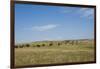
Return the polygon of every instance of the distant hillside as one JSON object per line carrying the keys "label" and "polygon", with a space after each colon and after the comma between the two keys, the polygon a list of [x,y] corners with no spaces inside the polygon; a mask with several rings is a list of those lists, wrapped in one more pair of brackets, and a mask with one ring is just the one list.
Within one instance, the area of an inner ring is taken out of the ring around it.
{"label": "distant hillside", "polygon": [[30,42],[24,43],[19,43],[15,45],[23,44],[27,44],[38,43],[48,43],[53,42],[54,43],[59,42],[72,41],[77,41],[82,42],[86,42],[91,41],[89,42],[93,41],[94,43],[94,39],[78,39],[74,40],[49,40],[37,41]]}

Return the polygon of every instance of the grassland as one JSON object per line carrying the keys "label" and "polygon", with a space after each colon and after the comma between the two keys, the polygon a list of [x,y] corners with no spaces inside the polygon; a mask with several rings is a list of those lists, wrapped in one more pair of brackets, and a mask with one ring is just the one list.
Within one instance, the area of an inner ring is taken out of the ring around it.
{"label": "grassland", "polygon": [[33,42],[28,45],[20,45],[24,47],[20,47],[20,46],[16,48],[15,49],[15,66],[19,66],[32,65],[45,64],[49,64],[64,63],[68,63],[79,62],[83,62],[94,61],[94,45],[93,41],[85,40],[83,41],[82,39],[81,42],[77,42],[73,41],[75,42],[70,41],[69,43],[67,40],[67,43],[63,41],[45,41]]}

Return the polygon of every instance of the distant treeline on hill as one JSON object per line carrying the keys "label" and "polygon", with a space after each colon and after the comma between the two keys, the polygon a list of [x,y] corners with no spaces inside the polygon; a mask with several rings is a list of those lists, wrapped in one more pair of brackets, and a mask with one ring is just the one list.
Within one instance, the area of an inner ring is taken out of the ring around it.
{"label": "distant treeline on hill", "polygon": [[48,47],[53,46],[58,46],[70,44],[71,45],[85,44],[93,43],[95,41],[91,39],[92,40],[88,39],[81,39],[79,40],[69,40],[55,41],[38,41],[30,43],[22,44],[17,44],[16,43],[15,48],[19,48],[30,47],[41,47],[50,46]]}

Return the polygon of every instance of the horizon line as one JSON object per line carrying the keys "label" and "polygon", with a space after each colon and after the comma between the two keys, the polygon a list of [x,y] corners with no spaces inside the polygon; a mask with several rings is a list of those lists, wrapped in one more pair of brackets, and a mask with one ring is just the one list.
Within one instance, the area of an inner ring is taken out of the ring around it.
{"label": "horizon line", "polygon": [[36,42],[49,41],[58,41],[71,40],[94,40],[94,38],[86,38],[84,39],[65,39],[61,40],[63,39],[55,40],[40,40],[27,42],[23,42],[17,43],[15,41],[15,44],[22,44],[27,43],[25,44],[29,43]]}

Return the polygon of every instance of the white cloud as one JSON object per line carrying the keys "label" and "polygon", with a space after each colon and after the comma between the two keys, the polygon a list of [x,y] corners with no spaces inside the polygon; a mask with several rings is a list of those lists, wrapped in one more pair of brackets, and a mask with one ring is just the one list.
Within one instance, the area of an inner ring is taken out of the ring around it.
{"label": "white cloud", "polygon": [[32,30],[41,31],[45,31],[53,29],[57,27],[59,25],[53,24],[48,24],[48,25],[36,26],[32,27]]}
{"label": "white cloud", "polygon": [[94,10],[91,8],[81,8],[79,12],[81,13],[81,17],[86,17],[90,18],[93,17],[94,13]]}
{"label": "white cloud", "polygon": [[[74,14],[72,13],[79,15],[81,17],[85,17],[89,18],[93,17],[94,13],[94,9],[92,8],[79,8],[75,7],[77,8],[73,7],[75,8],[71,7],[65,7],[60,9],[62,10],[59,12],[67,14]],[[73,13],[73,11],[74,11],[74,12]]]}

